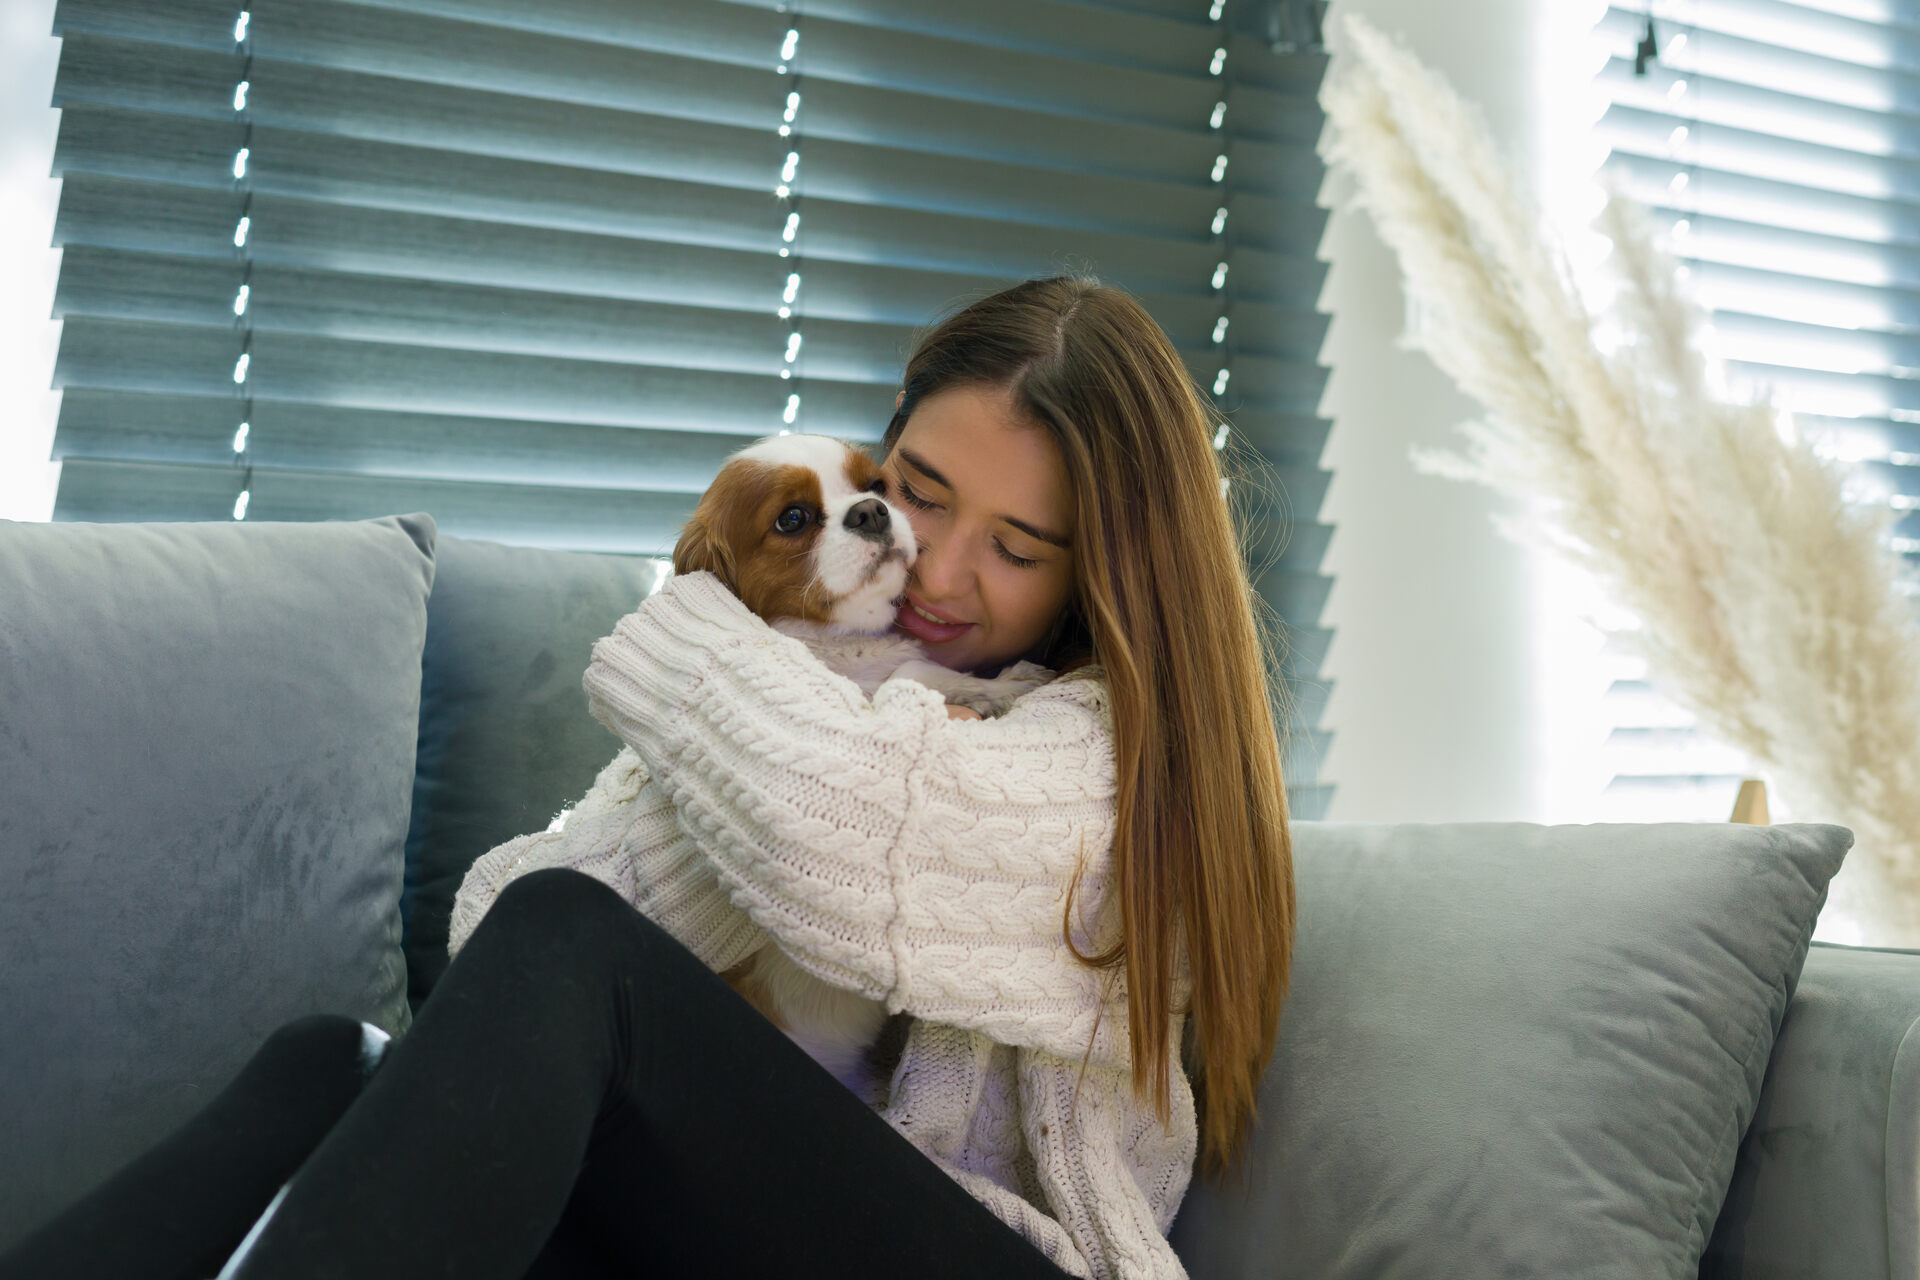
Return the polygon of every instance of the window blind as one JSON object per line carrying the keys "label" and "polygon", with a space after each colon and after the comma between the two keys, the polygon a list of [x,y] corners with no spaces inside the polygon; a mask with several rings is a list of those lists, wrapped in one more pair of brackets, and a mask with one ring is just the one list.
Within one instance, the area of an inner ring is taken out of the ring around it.
{"label": "window blind", "polygon": [[[1607,169],[1663,223],[1710,323],[1706,344],[1725,364],[1729,389],[1744,395],[1770,387],[1822,453],[1849,461],[1852,496],[1911,512],[1920,506],[1920,5],[1906,0],[1642,0],[1610,6],[1594,30],[1607,58],[1599,74],[1608,105],[1596,128],[1609,149]],[[1647,683],[1643,665],[1615,646],[1608,753],[1614,771],[1603,813],[1607,820],[1726,820],[1749,764],[1741,752],[1706,739],[1685,715]],[[1900,516],[1894,546],[1909,557],[1920,548],[1920,518]]]}
{"label": "window blind", "polygon": [[418,508],[451,535],[533,546],[661,557],[724,457],[751,438],[793,429],[878,441],[915,331],[951,306],[1033,276],[1083,268],[1138,295],[1229,418],[1215,440],[1257,452],[1279,478],[1250,554],[1261,594],[1288,624],[1289,774],[1295,815],[1319,817],[1331,792],[1317,783],[1325,600],[1320,342],[1319,51],[1280,52],[1277,10],[1222,0],[806,0],[548,0],[62,0],[56,12],[60,271],[56,520],[356,519]]}

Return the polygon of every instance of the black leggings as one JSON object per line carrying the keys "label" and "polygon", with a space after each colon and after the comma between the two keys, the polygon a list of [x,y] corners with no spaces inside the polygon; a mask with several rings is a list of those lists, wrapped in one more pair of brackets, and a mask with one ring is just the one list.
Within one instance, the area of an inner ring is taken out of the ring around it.
{"label": "black leggings", "polygon": [[283,1026],[205,1110],[0,1259],[3,1280],[211,1280],[294,1169],[298,1176],[243,1260],[241,1277],[445,1278],[783,1276],[1059,1277],[1066,1274],[949,1177],[666,932],[596,880],[569,869],[540,869],[503,890],[402,1039],[394,1041],[363,1088],[358,1021],[323,1014]]}

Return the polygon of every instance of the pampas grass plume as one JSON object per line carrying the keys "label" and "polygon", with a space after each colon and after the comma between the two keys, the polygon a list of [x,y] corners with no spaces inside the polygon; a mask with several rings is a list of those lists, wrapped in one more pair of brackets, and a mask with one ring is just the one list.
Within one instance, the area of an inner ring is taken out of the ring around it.
{"label": "pampas grass plume", "polygon": [[[1323,158],[1354,173],[1359,195],[1430,320],[1411,340],[1490,415],[1466,428],[1467,454],[1415,449],[1421,471],[1481,483],[1542,507],[1552,542],[1642,622],[1636,636],[1654,683],[1712,734],[1744,751],[1770,773],[1795,814],[1852,827],[1857,842],[1830,891],[1829,912],[1852,922],[1869,944],[1920,947],[1920,633],[1887,537],[1890,508],[1846,502],[1843,469],[1821,457],[1770,403],[1737,403],[1717,391],[1719,373],[1699,351],[1700,312],[1677,290],[1676,262],[1655,241],[1646,212],[1614,190],[1601,218],[1616,297],[1604,315],[1587,309],[1563,253],[1500,159],[1480,114],[1400,44],[1354,14],[1342,18],[1352,54],[1323,85]],[[1594,339],[1603,321],[1620,340],[1608,353]]]}

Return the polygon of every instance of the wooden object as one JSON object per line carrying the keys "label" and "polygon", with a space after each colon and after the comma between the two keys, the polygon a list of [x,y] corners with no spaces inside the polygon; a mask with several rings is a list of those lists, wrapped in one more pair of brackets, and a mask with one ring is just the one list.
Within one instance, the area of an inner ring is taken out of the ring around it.
{"label": "wooden object", "polygon": [[1769,825],[1769,820],[1765,785],[1764,781],[1757,779],[1747,779],[1742,781],[1729,822],[1759,825]]}

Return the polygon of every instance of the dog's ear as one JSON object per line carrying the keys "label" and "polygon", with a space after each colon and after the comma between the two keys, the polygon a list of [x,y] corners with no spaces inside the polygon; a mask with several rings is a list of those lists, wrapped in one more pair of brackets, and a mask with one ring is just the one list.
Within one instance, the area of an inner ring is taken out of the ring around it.
{"label": "dog's ear", "polygon": [[737,572],[731,547],[713,528],[705,512],[697,511],[684,527],[676,544],[672,558],[673,572],[678,574],[705,570],[714,573],[732,593],[739,595]]}

